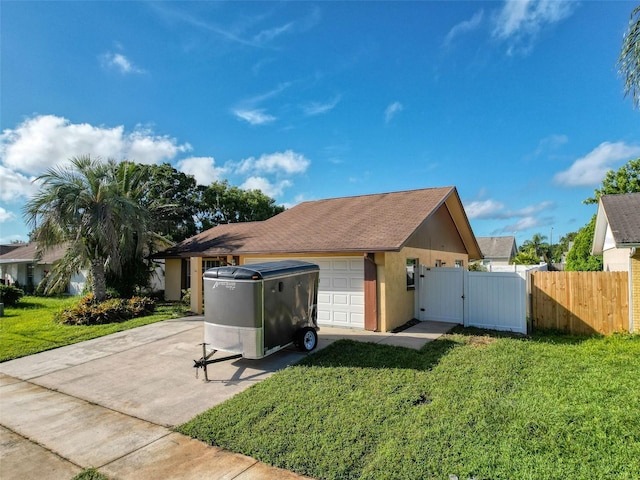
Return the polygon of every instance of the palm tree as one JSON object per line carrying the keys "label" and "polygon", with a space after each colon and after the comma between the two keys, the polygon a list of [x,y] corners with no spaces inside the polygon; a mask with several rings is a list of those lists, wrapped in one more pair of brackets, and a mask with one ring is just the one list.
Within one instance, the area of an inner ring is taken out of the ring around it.
{"label": "palm tree", "polygon": [[628,29],[624,36],[621,52],[618,60],[619,72],[624,78],[625,82],[625,96],[630,95],[632,99],[634,107],[640,108],[640,6],[637,6],[631,13]]}
{"label": "palm tree", "polygon": [[56,268],[61,272],[70,272],[89,267],[93,282],[92,289],[96,302],[106,299],[105,271],[120,272],[124,263],[141,255],[149,236],[149,212],[137,202],[144,189],[144,181],[141,175],[143,170],[128,162],[118,164],[113,160],[102,161],[88,155],[72,158],[68,167],[52,168],[36,179],[41,182],[41,190],[24,206],[24,214],[28,224],[34,227],[32,239],[44,250],[62,244],[68,245],[67,254]]}
{"label": "palm tree", "polygon": [[523,243],[521,251],[525,251],[530,249],[537,258],[540,258],[548,246],[545,242],[546,236],[537,233],[533,235],[531,240],[527,240]]}

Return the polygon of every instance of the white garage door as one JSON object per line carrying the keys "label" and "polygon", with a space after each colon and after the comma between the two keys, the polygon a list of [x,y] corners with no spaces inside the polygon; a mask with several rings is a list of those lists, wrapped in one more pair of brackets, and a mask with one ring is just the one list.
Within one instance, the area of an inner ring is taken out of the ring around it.
{"label": "white garage door", "polygon": [[[318,296],[318,323],[322,325],[358,328],[364,329],[364,259],[360,257],[320,257],[316,258],[304,257],[296,258],[286,257],[286,259],[295,259],[318,264],[320,268]],[[244,260],[247,264],[281,260],[285,258],[268,257],[270,258],[252,258]]]}

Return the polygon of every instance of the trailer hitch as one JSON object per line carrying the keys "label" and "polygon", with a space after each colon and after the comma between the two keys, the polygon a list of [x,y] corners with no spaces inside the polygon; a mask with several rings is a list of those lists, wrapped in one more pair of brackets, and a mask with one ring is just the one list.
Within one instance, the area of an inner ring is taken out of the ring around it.
{"label": "trailer hitch", "polygon": [[198,377],[198,369],[202,368],[204,372],[204,381],[209,382],[208,376],[207,367],[208,364],[218,363],[224,361],[238,358],[242,357],[242,354],[238,354],[214,359],[209,359],[219,350],[214,350],[207,354],[206,347],[207,343],[201,343],[203,352],[202,357],[198,360],[194,360],[194,364],[193,367],[196,368],[196,380]]}

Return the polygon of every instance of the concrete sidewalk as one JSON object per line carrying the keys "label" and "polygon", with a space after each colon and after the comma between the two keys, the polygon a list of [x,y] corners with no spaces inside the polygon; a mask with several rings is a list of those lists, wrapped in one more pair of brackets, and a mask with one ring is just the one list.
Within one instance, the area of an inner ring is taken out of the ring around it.
{"label": "concrete sidewalk", "polygon": [[[192,360],[200,357],[203,334],[202,317],[188,317],[149,325],[0,364],[0,476],[3,480],[31,478],[68,480],[85,468],[94,467],[112,479],[149,479],[168,478],[183,479],[222,478],[243,480],[256,479],[287,479],[302,478],[292,473],[270,467],[248,457],[227,452],[173,432],[169,428],[182,423],[302,358],[306,354],[288,348],[260,360],[234,359],[211,365],[208,369],[209,382],[196,379]],[[369,332],[347,329],[321,328],[318,350],[342,338],[418,348],[449,330],[454,325],[424,322],[398,334]]]}

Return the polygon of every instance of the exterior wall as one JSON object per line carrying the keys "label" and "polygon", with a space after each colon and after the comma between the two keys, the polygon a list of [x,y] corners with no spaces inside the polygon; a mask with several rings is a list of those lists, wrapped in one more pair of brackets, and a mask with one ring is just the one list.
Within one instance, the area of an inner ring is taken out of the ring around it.
{"label": "exterior wall", "polygon": [[[6,282],[13,285],[17,282],[23,288],[28,286],[28,280],[27,276],[29,263],[17,263],[5,264],[0,267],[0,277]],[[67,292],[71,295],[80,295],[84,290],[87,281],[88,271],[81,271],[80,273],[73,275],[67,288]],[[53,264],[39,263],[35,263],[33,269],[33,288],[35,289],[39,284],[53,268]]]}
{"label": "exterior wall", "polygon": [[[456,253],[441,251],[433,251],[417,248],[407,247],[398,252],[389,252],[382,254],[376,254],[376,264],[383,268],[383,275],[384,283],[380,283],[380,268],[378,272],[378,277],[381,300],[379,306],[379,326],[381,331],[390,331],[415,317],[416,289],[407,289],[406,265],[407,259],[416,258],[419,264],[428,265],[429,259],[441,259],[448,266],[455,267],[455,260],[461,260],[465,269],[468,264],[468,255],[464,253]],[[384,256],[384,262],[379,262],[378,257]]]}
{"label": "exterior wall", "polygon": [[73,296],[81,295],[82,294],[87,283],[88,271],[81,271],[81,272],[72,276],[70,282],[68,289],[68,293]]}
{"label": "exterior wall", "polygon": [[629,271],[629,262],[630,248],[611,248],[603,251],[603,271]]}
{"label": "exterior wall", "polygon": [[632,330],[635,333],[640,332],[640,252],[636,250],[636,254],[629,260],[631,270],[630,287],[631,303],[630,301]]}
{"label": "exterior wall", "polygon": [[13,285],[17,281],[22,284],[26,279],[26,267],[23,268],[23,277],[20,277],[20,264],[12,263],[14,264],[6,264],[2,265],[2,278],[5,282],[5,283]]}
{"label": "exterior wall", "polygon": [[[457,261],[461,261],[464,268],[468,267],[468,256],[453,223],[445,210],[446,216],[441,215],[432,223],[428,222],[421,229],[423,235],[414,235],[413,244],[418,245],[431,243],[439,247],[434,249],[419,248],[415,246],[406,247],[399,252],[377,252],[374,257],[377,269],[378,330],[383,332],[392,330],[415,317],[416,290],[407,290],[406,269],[407,259],[413,258],[418,259],[418,264],[434,267],[437,259],[441,266],[455,267]],[[167,259],[165,266],[165,300],[176,301],[181,298],[181,259]],[[201,265],[201,257],[191,257],[192,300],[191,311],[202,314],[202,267],[194,269],[194,265]],[[270,256],[281,258],[292,257],[300,258],[309,257],[322,257],[353,256],[353,253],[328,253],[280,254]],[[261,255],[247,255],[239,257],[239,264],[244,265],[250,258],[267,258],[271,255],[259,254]],[[428,228],[441,228],[440,232],[429,235],[424,232]]]}
{"label": "exterior wall", "polygon": [[164,290],[165,286],[165,260],[160,260],[158,261],[154,261],[154,269],[150,280],[150,284],[149,289],[153,292]]}
{"label": "exterior wall", "polygon": [[182,259],[165,259],[165,300],[170,301],[179,301],[181,297],[182,263]]}
{"label": "exterior wall", "polygon": [[419,249],[425,252],[418,256],[421,264],[428,266],[438,266],[455,267],[455,260],[461,259],[464,260],[464,267],[468,267],[468,257],[466,249],[453,220],[446,207],[442,206],[438,211],[419,227],[406,244],[405,247]]}
{"label": "exterior wall", "polygon": [[509,258],[501,257],[487,258],[485,257],[481,262],[482,265],[487,267],[494,266],[506,266],[510,265],[510,260]]}

